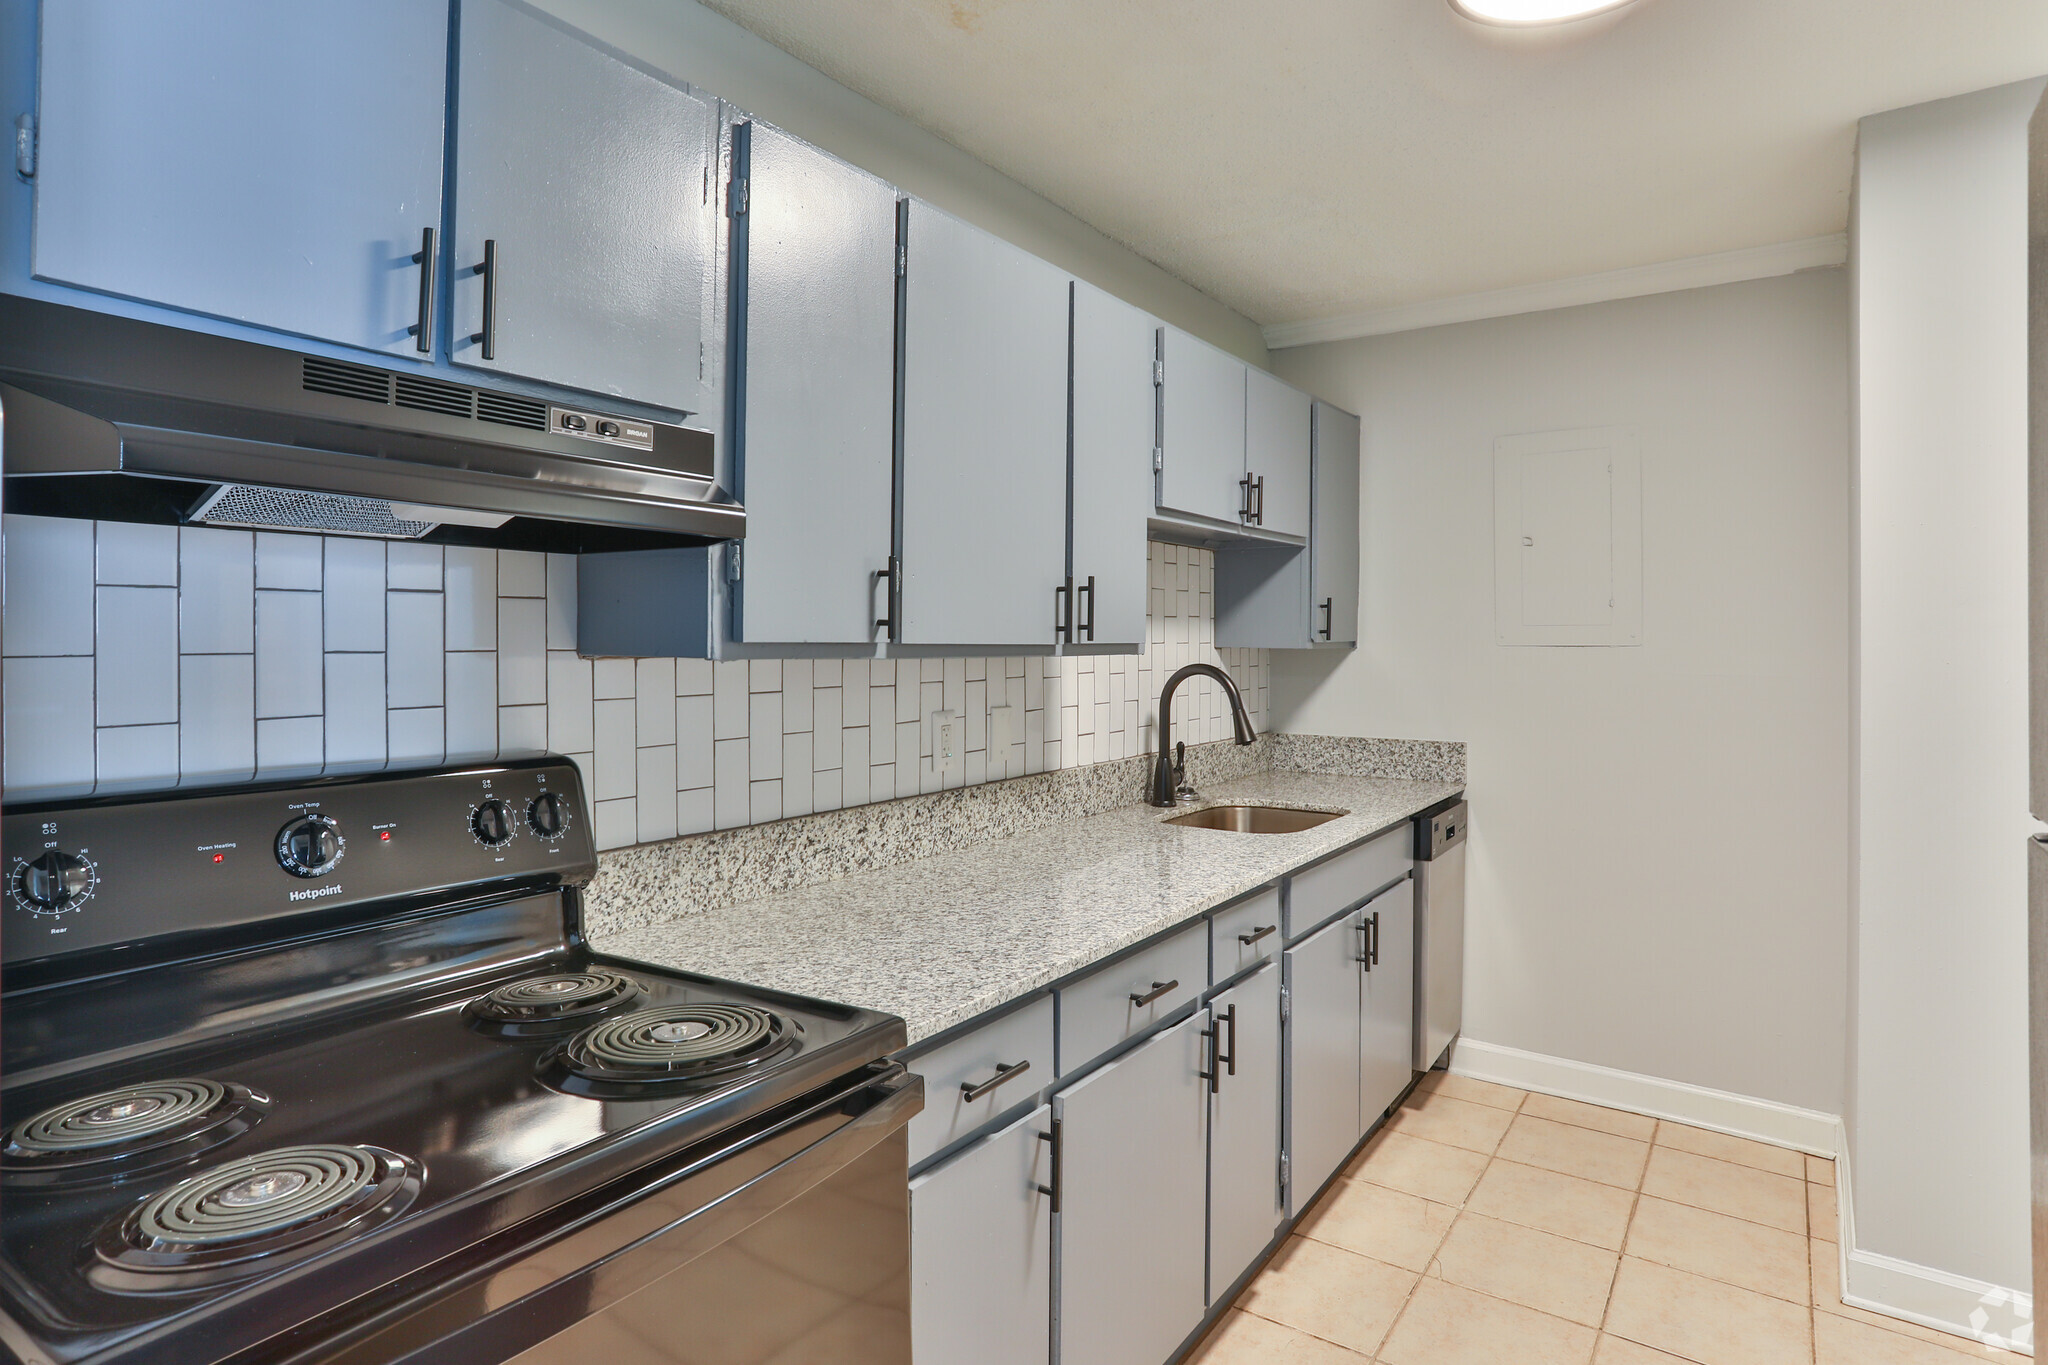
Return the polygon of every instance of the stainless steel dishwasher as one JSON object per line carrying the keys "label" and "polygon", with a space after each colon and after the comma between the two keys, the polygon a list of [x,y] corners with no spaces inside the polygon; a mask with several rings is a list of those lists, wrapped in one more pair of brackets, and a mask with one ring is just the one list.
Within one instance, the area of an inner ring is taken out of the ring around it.
{"label": "stainless steel dishwasher", "polygon": [[1468,804],[1461,800],[1415,819],[1416,945],[1414,1068],[1422,1072],[1438,1064],[1460,1032],[1462,1018],[1465,898],[1465,864]]}

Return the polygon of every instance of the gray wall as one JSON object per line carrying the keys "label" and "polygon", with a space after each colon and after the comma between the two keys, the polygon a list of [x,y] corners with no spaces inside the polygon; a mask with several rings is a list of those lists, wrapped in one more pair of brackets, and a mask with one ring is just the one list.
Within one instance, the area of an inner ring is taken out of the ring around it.
{"label": "gray wall", "polygon": [[[1848,851],[1848,308],[1844,272],[1828,271],[1275,352],[1280,374],[1363,416],[1362,643],[1354,655],[1274,653],[1275,724],[1295,731],[1467,740],[1473,808],[1466,1037],[1837,1114],[1842,1098]],[[1644,644],[1634,648],[1506,648],[1493,642],[1493,441],[1501,435],[1616,425],[1637,429],[1643,474]]]}
{"label": "gray wall", "polygon": [[1053,263],[1189,332],[1263,366],[1267,361],[1262,335],[1254,323],[1145,260],[1064,210],[938,137],[839,84],[723,17],[689,0],[533,0],[537,6],[658,70],[683,79]]}

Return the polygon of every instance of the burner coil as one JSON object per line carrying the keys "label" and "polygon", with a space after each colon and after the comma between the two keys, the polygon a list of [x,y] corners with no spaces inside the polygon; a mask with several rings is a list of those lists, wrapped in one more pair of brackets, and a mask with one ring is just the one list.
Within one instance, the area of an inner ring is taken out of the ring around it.
{"label": "burner coil", "polygon": [[515,981],[499,987],[464,1006],[464,1017],[473,1025],[490,1031],[508,1034],[554,1031],[580,1024],[595,1015],[614,1011],[634,1003],[644,990],[638,981],[619,973],[598,969],[561,973]]}
{"label": "burner coil", "polygon": [[564,1048],[563,1060],[570,1071],[593,1080],[636,1082],[701,1078],[720,1075],[758,1065],[797,1044],[800,1027],[782,1015],[758,1006],[713,1003],[666,1006],[646,1009],[593,1025],[580,1033]]}
{"label": "burner coil", "polygon": [[40,1111],[9,1129],[0,1157],[9,1181],[67,1181],[110,1178],[188,1158],[247,1132],[260,1117],[269,1100],[245,1087],[202,1078],[174,1078],[104,1091]]}

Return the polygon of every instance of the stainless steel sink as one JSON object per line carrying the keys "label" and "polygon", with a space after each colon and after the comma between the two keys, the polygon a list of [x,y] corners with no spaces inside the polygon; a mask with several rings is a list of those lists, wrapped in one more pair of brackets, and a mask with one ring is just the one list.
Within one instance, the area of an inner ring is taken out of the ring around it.
{"label": "stainless steel sink", "polygon": [[1167,818],[1164,823],[1185,827],[1258,834],[1290,833],[1307,830],[1349,813],[1345,811],[1304,810],[1260,805],[1237,804],[1212,806]]}

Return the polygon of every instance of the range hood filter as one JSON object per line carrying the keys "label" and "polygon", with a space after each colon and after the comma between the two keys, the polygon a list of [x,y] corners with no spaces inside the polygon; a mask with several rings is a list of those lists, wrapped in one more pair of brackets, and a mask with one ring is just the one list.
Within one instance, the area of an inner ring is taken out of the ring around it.
{"label": "range hood filter", "polygon": [[418,539],[445,523],[491,527],[502,525],[509,517],[460,509],[432,507],[338,494],[281,489],[245,484],[222,484],[192,511],[190,519],[195,524],[253,529],[325,533],[387,539]]}

